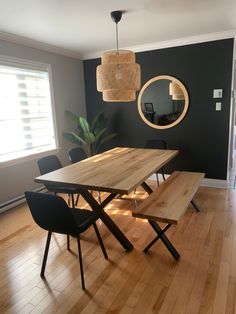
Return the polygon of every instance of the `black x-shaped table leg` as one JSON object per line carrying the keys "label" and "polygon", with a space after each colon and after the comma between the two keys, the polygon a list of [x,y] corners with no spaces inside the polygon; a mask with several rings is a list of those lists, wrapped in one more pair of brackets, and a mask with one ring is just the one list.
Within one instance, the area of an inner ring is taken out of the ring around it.
{"label": "black x-shaped table leg", "polygon": [[120,243],[126,250],[130,251],[134,248],[132,244],[123,233],[109,216],[104,210],[105,206],[111,202],[117,195],[118,194],[112,193],[104,200],[100,203],[98,203],[91,193],[86,190],[79,190],[79,192],[91,207],[98,215],[103,222],[116,238]]}

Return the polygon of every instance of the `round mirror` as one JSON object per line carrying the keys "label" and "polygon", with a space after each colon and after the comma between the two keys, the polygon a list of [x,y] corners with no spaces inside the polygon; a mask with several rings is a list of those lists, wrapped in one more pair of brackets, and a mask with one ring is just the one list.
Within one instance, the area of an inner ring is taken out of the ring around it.
{"label": "round mirror", "polygon": [[165,75],[161,75],[153,78],[146,82],[140,91],[138,98],[138,110],[141,117],[145,123],[154,128],[161,129],[165,129],[170,128],[176,125],[183,119],[187,112],[189,103],[189,99],[187,91],[185,87],[182,82],[175,78],[171,76]]}

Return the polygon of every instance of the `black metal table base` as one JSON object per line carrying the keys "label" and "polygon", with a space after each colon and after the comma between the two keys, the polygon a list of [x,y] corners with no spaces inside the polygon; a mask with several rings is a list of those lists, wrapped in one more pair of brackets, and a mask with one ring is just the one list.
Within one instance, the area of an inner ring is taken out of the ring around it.
{"label": "black metal table base", "polygon": [[153,191],[150,187],[146,182],[143,182],[141,185],[146,192],[150,195]]}
{"label": "black metal table base", "polygon": [[[88,203],[94,211],[98,213],[99,217],[120,243],[127,251],[131,251],[133,249],[133,245],[109,216],[104,210],[105,206],[111,202],[118,194],[112,193],[104,200],[102,202],[98,203],[91,193],[89,191],[81,189],[82,190],[77,190]],[[166,230],[172,225],[168,225],[163,229],[161,229],[157,222],[149,219],[150,226],[151,225],[157,234],[157,237],[142,251],[146,252],[158,239],[161,239],[164,244],[176,260],[177,260],[181,257],[165,234]],[[145,181],[141,185],[145,191],[150,195],[153,191]],[[194,207],[197,211],[201,211],[193,200],[191,202]]]}
{"label": "black metal table base", "polygon": [[85,190],[80,190],[80,193],[82,196],[88,203],[94,211],[98,213],[99,217],[120,243],[127,251],[131,251],[133,249],[133,245],[127,238],[119,228],[104,210],[105,206],[111,202],[117,195],[118,194],[112,193],[104,200],[99,204],[93,196],[92,194]]}
{"label": "black metal table base", "polygon": [[145,249],[143,251],[145,254],[157,240],[161,239],[164,244],[174,258],[174,259],[179,260],[180,256],[180,255],[170,241],[165,234],[166,231],[170,228],[171,224],[169,224],[163,229],[161,229],[157,222],[152,220],[148,220],[148,221],[157,234],[157,237],[149,243]]}

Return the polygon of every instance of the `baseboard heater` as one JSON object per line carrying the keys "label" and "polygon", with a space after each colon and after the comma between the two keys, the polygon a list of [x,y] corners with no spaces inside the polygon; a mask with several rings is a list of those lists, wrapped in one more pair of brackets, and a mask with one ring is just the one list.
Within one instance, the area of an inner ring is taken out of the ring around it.
{"label": "baseboard heater", "polygon": [[[1,204],[0,205],[0,213],[4,212],[21,204],[25,202],[25,196],[23,195],[16,197],[12,199]],[[39,187],[39,188],[32,190],[36,192],[46,191],[45,187]]]}

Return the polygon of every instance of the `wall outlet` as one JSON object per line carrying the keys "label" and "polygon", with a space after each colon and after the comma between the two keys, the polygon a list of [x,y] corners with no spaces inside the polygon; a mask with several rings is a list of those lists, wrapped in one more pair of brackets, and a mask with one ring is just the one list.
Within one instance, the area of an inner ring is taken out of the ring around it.
{"label": "wall outlet", "polygon": [[221,102],[216,102],[216,111],[221,111],[221,104],[222,106]]}

